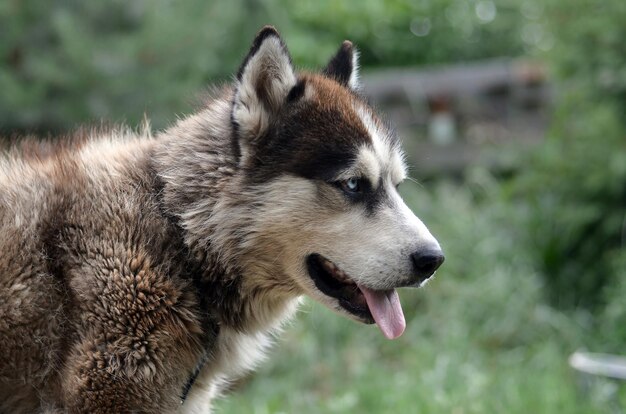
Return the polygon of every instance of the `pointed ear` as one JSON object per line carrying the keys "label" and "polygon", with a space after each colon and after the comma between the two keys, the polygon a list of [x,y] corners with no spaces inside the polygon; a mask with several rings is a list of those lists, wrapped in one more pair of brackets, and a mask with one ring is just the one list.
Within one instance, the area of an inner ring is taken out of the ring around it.
{"label": "pointed ear", "polygon": [[345,40],[335,55],[330,61],[323,72],[327,76],[333,78],[341,84],[354,90],[360,90],[358,60],[358,52],[351,42],[347,40]]}
{"label": "pointed ear", "polygon": [[286,99],[290,91],[296,84],[297,80],[288,50],[275,28],[266,25],[257,35],[237,74],[237,79],[232,118],[238,130],[240,136],[252,139],[263,133]]}

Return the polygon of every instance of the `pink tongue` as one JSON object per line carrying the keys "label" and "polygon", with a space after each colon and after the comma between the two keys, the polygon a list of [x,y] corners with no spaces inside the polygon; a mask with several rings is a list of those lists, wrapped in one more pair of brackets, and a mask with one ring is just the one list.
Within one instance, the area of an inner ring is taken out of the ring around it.
{"label": "pink tongue", "polygon": [[387,339],[394,339],[402,335],[406,326],[404,317],[398,294],[395,289],[384,291],[375,291],[362,286],[358,286],[364,295],[372,315],[378,326]]}

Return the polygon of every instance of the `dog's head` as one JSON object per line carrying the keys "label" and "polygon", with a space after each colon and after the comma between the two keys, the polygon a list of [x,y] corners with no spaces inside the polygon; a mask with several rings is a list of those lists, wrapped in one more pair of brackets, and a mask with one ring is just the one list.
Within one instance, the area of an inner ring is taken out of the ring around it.
{"label": "dog's head", "polygon": [[249,254],[246,260],[269,277],[279,278],[337,312],[366,323],[376,322],[388,339],[401,335],[406,324],[395,288],[418,286],[431,277],[444,260],[440,246],[424,225],[409,209],[398,194],[397,186],[407,177],[399,140],[376,115],[359,93],[357,52],[347,40],[321,73],[296,73],[286,46],[274,28],[266,27],[259,32],[237,75],[231,117],[235,132],[235,144],[246,187],[255,193],[253,215],[249,218],[251,231],[245,235]]}

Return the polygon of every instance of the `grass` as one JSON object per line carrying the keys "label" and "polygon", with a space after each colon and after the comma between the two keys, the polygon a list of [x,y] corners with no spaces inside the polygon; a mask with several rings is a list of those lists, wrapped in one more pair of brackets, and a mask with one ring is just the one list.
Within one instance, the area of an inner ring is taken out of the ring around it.
{"label": "grass", "polygon": [[401,295],[407,321],[406,333],[396,341],[387,341],[375,327],[361,325],[337,316],[321,306],[308,302],[293,325],[289,327],[258,372],[235,393],[218,402],[217,413],[455,413],[606,413],[613,406],[612,396],[599,397],[583,391],[576,376],[567,364],[568,355],[585,344],[586,328],[575,318],[557,311],[545,305],[541,280],[516,242],[516,229],[507,218],[512,208],[497,202],[474,200],[487,199],[493,184],[486,175],[467,188],[443,183],[424,188],[412,183],[404,184],[402,190],[404,197],[442,243],[448,259],[435,279],[421,290],[405,290]]}

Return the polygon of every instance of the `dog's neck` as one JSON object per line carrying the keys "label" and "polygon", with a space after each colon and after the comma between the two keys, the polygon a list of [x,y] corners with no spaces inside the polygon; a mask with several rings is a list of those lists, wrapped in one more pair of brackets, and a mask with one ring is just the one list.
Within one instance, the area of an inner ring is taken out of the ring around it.
{"label": "dog's neck", "polygon": [[179,230],[188,252],[189,268],[194,269],[194,279],[200,296],[211,317],[222,326],[227,326],[242,332],[255,332],[273,329],[294,312],[299,294],[282,288],[280,284],[269,282],[263,272],[262,258],[255,262],[241,245],[241,223],[249,221],[254,212],[251,208],[246,206],[246,196],[242,189],[242,176],[238,162],[238,155],[232,144],[233,132],[230,121],[230,100],[227,92],[223,97],[212,101],[204,113],[182,120],[159,136],[153,159],[154,170],[160,182],[158,192],[163,212]]}

